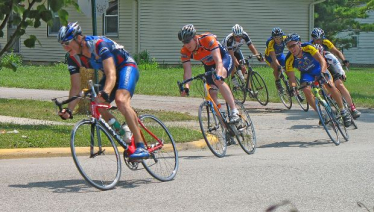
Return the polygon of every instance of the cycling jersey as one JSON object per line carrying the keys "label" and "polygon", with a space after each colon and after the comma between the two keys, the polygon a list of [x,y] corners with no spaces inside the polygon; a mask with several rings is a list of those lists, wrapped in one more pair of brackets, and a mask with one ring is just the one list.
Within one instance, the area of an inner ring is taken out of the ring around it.
{"label": "cycling jersey", "polygon": [[[270,55],[270,52],[274,51],[275,54],[277,59],[281,66],[285,66],[285,57],[283,53],[285,46],[286,46],[284,42],[281,42],[281,44],[277,44],[271,36],[266,42],[265,56],[265,60],[269,66],[272,62],[272,59]],[[283,39],[287,38],[285,37],[287,36],[283,36]]]}
{"label": "cycling jersey", "polygon": [[[196,35],[197,39],[197,50],[192,52],[188,50],[185,46],[182,47],[181,52],[181,59],[182,63],[189,62],[191,58],[202,62],[204,66],[206,72],[215,69],[215,62],[211,54],[212,50],[219,49],[221,55],[223,67],[227,70],[227,76],[229,76],[233,68],[233,62],[231,56],[221,44],[217,40],[215,35],[209,33],[205,33],[200,35]],[[211,77],[207,77],[208,84],[214,84],[214,83]]]}
{"label": "cycling jersey", "polygon": [[205,34],[197,35],[197,46],[198,44],[197,50],[192,52],[187,49],[187,48],[183,46],[181,50],[181,59],[182,63],[189,62],[191,58],[202,62],[205,66],[215,65],[215,62],[211,54],[212,51],[218,48],[220,51],[222,59],[227,53],[227,52],[217,40],[214,34],[206,33]]}
{"label": "cycling jersey", "polygon": [[228,50],[233,50],[234,52],[238,50],[239,50],[242,45],[247,44],[247,46],[249,46],[253,43],[252,42],[247,33],[243,31],[242,37],[240,41],[238,42],[235,41],[233,33],[231,33],[225,37],[221,44]]}
{"label": "cycling jersey", "polygon": [[[68,69],[71,75],[75,74],[79,72],[80,67],[91,68],[103,71],[104,73],[103,65],[102,61],[109,58],[113,58],[116,69],[117,74],[116,83],[110,95],[110,101],[113,101],[115,96],[115,91],[118,89],[125,89],[129,91],[132,97],[134,92],[136,84],[139,78],[139,74],[137,66],[134,60],[124,48],[124,47],[120,45],[108,38],[103,36],[86,36],[85,38],[86,44],[91,54],[91,58],[81,55],[77,55],[69,56],[67,60],[68,65]],[[105,74],[100,81],[100,90],[104,87],[106,78]]]}
{"label": "cycling jersey", "polygon": [[315,76],[319,76],[321,73],[321,66],[319,62],[313,57],[314,54],[318,52],[318,50],[308,43],[303,43],[302,45],[301,43],[302,53],[302,58],[294,57],[294,55],[290,52],[289,51],[286,57],[286,71],[294,71],[294,68],[297,68],[301,73],[300,82],[310,82],[314,81]]}
{"label": "cycling jersey", "polygon": [[121,68],[127,64],[131,64],[134,66],[136,66],[134,59],[130,57],[129,53],[124,49],[124,47],[120,45],[108,38],[103,36],[87,36],[84,38],[91,54],[91,58],[88,58],[82,55],[77,55],[69,56],[67,60],[68,64],[68,69],[71,74],[79,73],[79,68],[81,67],[97,69],[103,71],[103,66],[102,61],[110,57],[112,57],[114,61],[117,71]]}
{"label": "cycling jersey", "polygon": [[328,70],[329,70],[332,76],[334,81],[340,79],[345,75],[345,71],[343,69],[341,64],[337,58],[331,53],[327,51],[325,51],[324,56],[326,60],[328,66]]}
{"label": "cycling jersey", "polygon": [[[321,45],[322,45],[325,51],[327,51],[333,48],[334,46],[331,41],[327,39],[323,39],[323,41]],[[313,38],[309,43],[313,44],[312,45],[316,44]]]}
{"label": "cycling jersey", "polygon": [[[265,56],[269,56],[270,54],[270,52],[274,51],[276,56],[283,54],[283,52],[286,46],[284,42],[281,42],[281,44],[277,44],[271,36],[266,42]],[[283,39],[287,38],[285,37],[287,36],[283,36]]]}

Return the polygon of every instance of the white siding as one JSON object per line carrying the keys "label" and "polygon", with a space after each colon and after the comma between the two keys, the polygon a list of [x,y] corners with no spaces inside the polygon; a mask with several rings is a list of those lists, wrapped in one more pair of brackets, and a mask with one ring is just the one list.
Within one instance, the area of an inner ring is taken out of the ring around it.
{"label": "white siding", "polygon": [[348,49],[348,50],[344,49],[343,52],[344,56],[351,62],[349,63],[360,64],[374,64],[374,32],[363,32],[365,33],[360,33],[358,36],[358,47]]}
{"label": "white siding", "polygon": [[[347,50],[345,48],[343,51],[344,56],[351,62],[349,63],[358,64],[374,64],[374,32],[361,32],[358,36],[358,46]],[[369,13],[369,17],[366,19],[356,19],[361,23],[373,23],[374,21],[374,11]],[[347,32],[343,32],[339,34],[337,35],[342,37],[346,36]]]}
{"label": "white siding", "polygon": [[[179,52],[182,45],[177,37],[178,30],[184,25],[191,23],[196,27],[198,33],[211,32],[217,35],[220,41],[230,32],[233,25],[237,23],[243,26],[244,30],[249,34],[255,46],[260,52],[264,52],[265,42],[270,35],[273,27],[278,26],[282,28],[286,33],[295,32],[307,40],[309,33],[308,27],[309,15],[309,4],[313,1],[307,0],[300,0],[296,4],[294,0],[284,0],[280,1],[272,0],[254,0],[250,1],[242,0],[223,1],[209,0],[202,1],[198,0],[189,0],[191,1],[177,0],[172,1],[164,0],[139,0],[140,14],[139,26],[140,28],[140,51],[147,49],[150,53],[159,63],[174,64],[180,63],[180,57]],[[249,54],[248,48],[243,48],[245,55]]]}

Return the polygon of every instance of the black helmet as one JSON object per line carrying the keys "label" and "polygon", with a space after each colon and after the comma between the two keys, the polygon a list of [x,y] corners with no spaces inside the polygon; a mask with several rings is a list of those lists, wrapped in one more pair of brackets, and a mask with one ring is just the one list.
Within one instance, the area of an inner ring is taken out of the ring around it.
{"label": "black helmet", "polygon": [[192,38],[196,35],[196,31],[193,25],[192,24],[188,24],[184,26],[183,26],[178,33],[178,39],[184,43],[189,43]]}

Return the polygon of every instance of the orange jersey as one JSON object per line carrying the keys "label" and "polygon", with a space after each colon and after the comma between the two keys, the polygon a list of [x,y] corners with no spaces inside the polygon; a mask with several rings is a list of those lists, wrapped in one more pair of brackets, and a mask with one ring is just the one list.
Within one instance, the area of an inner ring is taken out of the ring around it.
{"label": "orange jersey", "polygon": [[201,61],[204,65],[208,66],[216,64],[211,54],[212,51],[218,48],[220,48],[222,54],[223,47],[222,46],[217,40],[215,35],[209,33],[205,33],[200,35],[196,35],[197,37],[197,43],[198,47],[197,51],[192,52],[187,49],[187,48],[183,46],[181,50],[181,59],[182,63],[189,62],[191,58],[197,60]]}

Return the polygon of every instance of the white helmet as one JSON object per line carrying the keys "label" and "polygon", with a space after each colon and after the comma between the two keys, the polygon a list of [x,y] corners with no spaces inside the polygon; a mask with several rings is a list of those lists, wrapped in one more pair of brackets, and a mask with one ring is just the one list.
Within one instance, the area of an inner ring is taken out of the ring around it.
{"label": "white helmet", "polygon": [[235,36],[242,36],[243,34],[243,27],[237,24],[232,27],[232,31]]}

